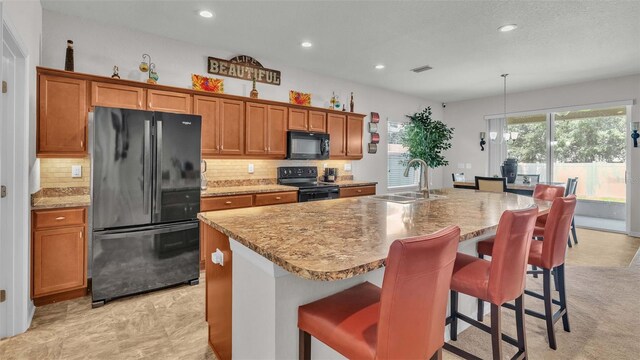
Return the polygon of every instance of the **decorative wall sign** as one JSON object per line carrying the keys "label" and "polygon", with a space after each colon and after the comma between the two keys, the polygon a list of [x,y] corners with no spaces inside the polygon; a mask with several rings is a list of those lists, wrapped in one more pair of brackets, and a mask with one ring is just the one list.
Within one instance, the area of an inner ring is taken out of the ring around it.
{"label": "decorative wall sign", "polygon": [[255,77],[255,81],[268,84],[279,86],[281,81],[281,75],[280,71],[264,68],[258,61],[251,57],[244,55],[240,55],[228,60],[221,59],[213,57],[208,57],[208,73],[223,76],[231,77],[248,80],[252,81]]}
{"label": "decorative wall sign", "polygon": [[192,86],[194,90],[198,90],[211,92],[216,93],[224,93],[224,80],[215,78],[207,77],[195,74],[192,74]]}
{"label": "decorative wall sign", "polygon": [[371,143],[378,144],[380,140],[380,136],[379,133],[372,133],[371,136]]}
{"label": "decorative wall sign", "polygon": [[377,153],[377,144],[373,143],[369,143],[368,146],[368,153],[374,154]]}
{"label": "decorative wall sign", "polygon": [[380,119],[379,116],[380,115],[376,112],[371,112],[371,118],[370,122],[373,123],[378,123]]}
{"label": "decorative wall sign", "polygon": [[369,133],[377,133],[378,129],[378,124],[376,123],[369,123],[368,125],[368,129]]}
{"label": "decorative wall sign", "polygon": [[289,100],[291,104],[303,105],[310,106],[311,104],[311,93],[305,93],[292,90],[290,90],[289,95]]}

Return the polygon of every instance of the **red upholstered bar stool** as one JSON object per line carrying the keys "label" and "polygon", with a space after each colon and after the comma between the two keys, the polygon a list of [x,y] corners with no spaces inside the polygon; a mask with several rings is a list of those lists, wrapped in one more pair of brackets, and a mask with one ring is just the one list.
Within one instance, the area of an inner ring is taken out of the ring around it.
{"label": "red upholstered bar stool", "polygon": [[430,235],[397,240],[392,243],[386,262],[386,268],[381,289],[367,282],[322,299],[299,307],[298,312],[298,322],[300,342],[300,359],[310,359],[311,335],[349,359],[440,359],[442,355],[441,348],[444,342],[444,333],[447,297],[460,234],[459,227],[449,227]]}
{"label": "red upholstered bar stool", "polygon": [[[527,359],[527,353],[524,317],[524,302],[523,295],[529,250],[531,246],[533,229],[538,212],[537,206],[533,206],[527,209],[514,211],[505,211],[501,217],[495,238],[495,250],[491,262],[461,253],[457,253],[451,285],[451,306],[450,317],[446,320],[450,325],[450,336],[453,341],[457,340],[457,326],[458,318],[482,330],[491,334],[492,341],[493,359],[502,359],[502,339],[519,348],[513,359]],[[486,325],[458,312],[458,293],[466,294],[491,303],[491,326]],[[501,304],[515,300],[517,309],[516,314],[517,340],[501,333]],[[466,359],[479,359],[478,357],[454,346],[450,343],[445,343],[444,349]]]}
{"label": "red upholstered bar stool", "polygon": [[[566,239],[569,233],[576,206],[576,198],[574,194],[561,198],[557,198],[553,201],[544,230],[542,241],[533,241],[528,259],[528,264],[541,268],[541,271],[529,271],[530,274],[543,273],[543,295],[525,289],[525,294],[544,300],[545,314],[526,309],[526,314],[545,320],[550,348],[557,349],[554,327],[555,322],[562,318],[564,331],[570,332],[566,298],[564,263],[566,251]],[[480,255],[492,255],[496,248],[496,242],[490,239],[478,243],[477,250]],[[551,280],[552,269],[557,280],[559,296],[559,300],[553,299],[551,288]],[[559,310],[554,313],[552,308],[553,304],[561,306]],[[510,303],[503,306],[514,309]],[[479,312],[482,308],[482,304],[479,300]]]}
{"label": "red upholstered bar stool", "polygon": [[[565,188],[561,186],[556,186],[541,184],[537,184],[534,190],[533,194],[533,198],[539,200],[552,201],[556,198],[565,196]],[[538,216],[536,222],[534,232],[534,237],[539,238],[543,237],[544,228],[548,215],[549,214],[543,214]],[[482,322],[483,313],[482,315],[479,311],[478,315],[478,319]],[[535,266],[533,266],[533,270],[537,270]],[[537,278],[537,274],[533,276]]]}

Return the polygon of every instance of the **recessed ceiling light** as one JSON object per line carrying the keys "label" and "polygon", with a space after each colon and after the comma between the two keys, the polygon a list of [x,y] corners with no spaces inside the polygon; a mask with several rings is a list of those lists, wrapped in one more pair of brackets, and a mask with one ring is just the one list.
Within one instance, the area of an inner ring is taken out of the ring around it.
{"label": "recessed ceiling light", "polygon": [[497,29],[501,32],[509,32],[514,30],[517,29],[518,26],[515,24],[508,24],[506,25],[501,26]]}
{"label": "recessed ceiling light", "polygon": [[379,64],[374,67],[379,70],[381,69],[384,69],[385,67],[383,64]]}
{"label": "recessed ceiling light", "polygon": [[309,48],[313,46],[313,44],[312,43],[308,41],[305,41],[301,43],[301,46],[305,48]]}
{"label": "recessed ceiling light", "polygon": [[206,18],[212,18],[214,14],[210,11],[206,10],[203,10],[199,12],[199,14],[200,16]]}

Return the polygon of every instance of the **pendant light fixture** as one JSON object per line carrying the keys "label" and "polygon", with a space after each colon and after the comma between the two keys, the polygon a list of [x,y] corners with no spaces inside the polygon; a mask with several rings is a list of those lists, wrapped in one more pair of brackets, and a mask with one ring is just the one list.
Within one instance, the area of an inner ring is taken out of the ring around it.
{"label": "pendant light fixture", "polygon": [[510,140],[516,140],[519,134],[516,132],[508,132],[507,109],[507,76],[510,74],[500,74],[503,79],[503,116],[504,120],[503,139],[506,143]]}

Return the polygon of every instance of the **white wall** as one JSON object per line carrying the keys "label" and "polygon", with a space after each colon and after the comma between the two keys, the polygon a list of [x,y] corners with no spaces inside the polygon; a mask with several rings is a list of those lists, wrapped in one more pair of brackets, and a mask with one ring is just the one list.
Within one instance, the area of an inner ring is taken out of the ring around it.
{"label": "white wall", "polygon": [[[443,169],[444,185],[452,186],[451,173],[463,171],[467,177],[482,176],[487,175],[488,161],[488,151],[480,151],[479,140],[479,133],[486,130],[485,115],[500,114],[503,110],[503,96],[498,96],[448,103],[445,112],[445,119],[448,125],[456,128],[456,136],[453,141],[453,145],[446,155],[450,162],[449,166]],[[507,112],[514,112],[540,110],[559,107],[585,105],[625,100],[640,100],[640,75],[622,77],[563,86],[513,94],[508,94],[507,107]],[[640,183],[640,149],[631,148],[626,161],[630,164],[629,179],[635,184]],[[632,220],[640,218],[640,191],[634,191],[628,201],[630,205],[631,232],[635,233],[640,232],[640,223]],[[631,117],[632,121],[640,121],[640,104],[632,106]],[[473,165],[471,169],[458,170],[457,163],[469,163]],[[510,75],[509,82],[517,81],[517,75]],[[500,79],[496,78],[497,86],[501,85]],[[627,142],[632,143],[629,135]]]}
{"label": "white wall", "polygon": [[19,37],[22,42],[27,48],[28,54],[29,76],[29,107],[30,111],[29,122],[29,151],[30,173],[30,188],[33,193],[39,188],[39,165],[35,155],[36,149],[35,143],[36,133],[36,72],[35,67],[40,64],[41,56],[42,23],[43,15],[43,11],[39,0],[19,0],[15,1],[4,1],[4,17],[17,31]]}
{"label": "white wall", "polygon": [[[113,66],[118,65],[122,79],[143,80],[145,75],[137,69],[143,53],[149,53],[156,65],[160,84],[191,88],[191,73],[206,75],[207,56],[229,58],[238,54],[208,48],[153,35],[122,28],[99,24],[79,18],[45,11],[43,23],[43,66],[63,69],[66,43],[68,38],[74,41],[75,71],[108,76],[112,73]],[[352,163],[355,179],[378,181],[378,192],[386,192],[387,153],[386,148],[386,119],[401,120],[407,114],[420,110],[426,106],[432,106],[435,118],[442,119],[443,115],[439,104],[418,98],[316,74],[271,62],[267,59],[259,58],[263,66],[282,71],[282,81],[280,86],[257,83],[260,98],[288,102],[288,90],[312,92],[312,105],[326,107],[333,91],[340,96],[341,101],[347,100],[350,92],[354,92],[356,112],[367,114],[378,111],[382,119],[380,124],[381,138],[377,154],[366,154],[366,146],[363,160]],[[247,96],[251,89],[251,82],[225,77],[225,93]],[[440,187],[442,178],[440,170],[435,170],[433,187]],[[369,142],[370,136],[365,133],[365,143]],[[246,49],[246,55],[251,55],[251,49]]]}
{"label": "white wall", "polygon": [[[40,64],[42,24],[42,8],[40,2],[35,0],[29,1],[3,1],[2,6],[2,18],[14,32],[14,36],[27,53],[26,62],[29,78],[26,87],[28,91],[28,119],[18,119],[29,123],[29,159],[30,173],[37,174],[31,178],[30,188],[33,192],[39,183],[38,174],[38,163],[35,157],[36,91],[36,77],[35,66]],[[13,323],[9,325],[8,330],[10,334],[16,334],[25,331],[29,326],[35,309],[30,298],[30,255],[30,246],[29,235],[14,237],[12,246],[14,250],[13,267],[11,271],[13,284],[9,287],[9,302],[17,304],[13,309]],[[24,232],[16,231],[16,234],[31,233],[26,228],[30,222],[30,212],[21,215],[27,218],[16,217],[21,221],[16,221],[15,227],[22,225]],[[22,204],[27,208],[31,204]],[[4,268],[0,270],[8,270]]]}

